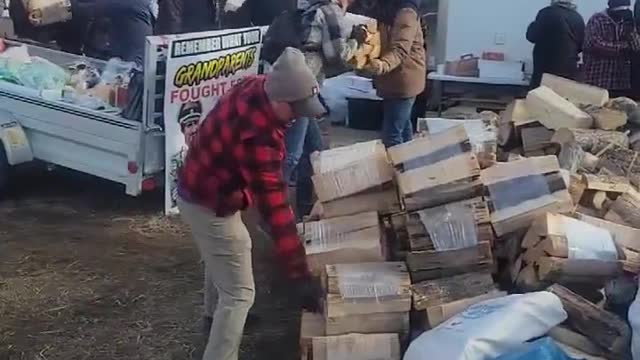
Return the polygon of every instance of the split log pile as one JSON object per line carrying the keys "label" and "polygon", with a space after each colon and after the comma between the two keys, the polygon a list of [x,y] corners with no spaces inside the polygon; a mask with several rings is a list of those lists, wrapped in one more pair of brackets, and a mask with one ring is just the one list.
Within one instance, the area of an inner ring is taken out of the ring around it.
{"label": "split log pile", "polygon": [[529,229],[522,242],[523,252],[513,266],[516,281],[521,288],[527,290],[540,290],[554,283],[569,284],[586,283],[598,288],[603,286],[607,281],[621,274],[623,270],[623,264],[619,259],[619,255],[611,233],[605,229],[567,216],[551,213],[547,213],[537,219]]}
{"label": "split log pile", "polygon": [[[629,344],[631,336],[629,326],[617,316],[601,308],[563,286],[555,284],[547,290],[559,297],[568,316],[565,325],[569,327],[570,331],[556,331],[554,337],[564,343],[568,342],[572,345],[585,353],[610,359],[626,359],[629,352]],[[571,336],[573,330],[578,336]]]}
{"label": "split log pile", "polygon": [[491,271],[493,267],[492,247],[494,239],[494,235],[490,222],[489,206],[481,197],[472,199],[408,213],[405,216],[404,225],[406,229],[406,239],[409,250],[406,255],[406,260],[414,282],[450,276],[472,271]]}
{"label": "split log pile", "polygon": [[603,289],[613,281],[640,273],[640,158],[632,148],[630,126],[639,109],[630,99],[609,99],[608,91],[546,74],[541,87],[530,92],[526,99],[515,100],[500,117],[484,114],[476,119],[421,119],[421,127],[427,132],[407,143],[387,149],[377,140],[313,154],[314,185],[319,199],[311,216],[297,226],[313,273],[321,278],[323,313],[302,315],[300,345],[303,359],[347,358],[352,359],[400,359],[410,331],[433,329],[470,306],[516,291],[549,291],[559,297],[570,318],[548,334],[571,353],[605,359],[625,359],[628,352],[629,326],[607,310],[609,297]]}

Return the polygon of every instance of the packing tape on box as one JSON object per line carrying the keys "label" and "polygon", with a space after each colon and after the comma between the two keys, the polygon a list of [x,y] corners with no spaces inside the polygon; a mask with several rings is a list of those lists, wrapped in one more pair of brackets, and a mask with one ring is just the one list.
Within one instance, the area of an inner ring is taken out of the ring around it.
{"label": "packing tape on box", "polygon": [[375,272],[343,272],[338,274],[338,284],[341,297],[346,301],[359,302],[380,302],[381,300],[399,297],[402,293],[401,288],[401,280],[397,275]]}
{"label": "packing tape on box", "polygon": [[417,212],[434,245],[435,251],[444,251],[460,249],[476,246],[478,243],[478,230],[472,207],[459,203],[455,203],[423,210]]}
{"label": "packing tape on box", "polygon": [[365,159],[377,153],[379,153],[385,156],[386,152],[384,146],[380,140],[357,143],[350,146],[340,147],[324,151],[311,154],[311,160],[315,174],[320,174],[333,171],[344,168],[355,162]]}
{"label": "packing tape on box", "polygon": [[496,211],[518,206],[528,201],[540,198],[551,193],[549,184],[546,177],[541,174],[531,175],[513,178],[493,184],[487,185],[494,211]]}
{"label": "packing tape on box", "polygon": [[340,248],[340,245],[346,242],[347,237],[345,229],[334,224],[317,221],[319,222],[304,223],[304,234],[306,253],[309,254],[314,254],[334,250]]}
{"label": "packing tape on box", "polygon": [[452,144],[431,153],[408,160],[400,165],[400,172],[405,172],[416,169],[432,165],[464,153],[471,151],[471,146],[468,140],[462,143]]}
{"label": "packing tape on box", "polygon": [[568,217],[562,217],[563,221],[563,226],[567,240],[568,254],[570,259],[600,260],[605,261],[614,261],[618,260],[618,253],[612,235],[608,230]]}
{"label": "packing tape on box", "polygon": [[430,134],[436,134],[457,126],[463,124],[472,146],[472,151],[475,153],[486,152],[497,152],[497,128],[492,122],[484,119],[468,119],[462,120],[438,118],[427,118],[425,119],[421,119],[426,125]]}

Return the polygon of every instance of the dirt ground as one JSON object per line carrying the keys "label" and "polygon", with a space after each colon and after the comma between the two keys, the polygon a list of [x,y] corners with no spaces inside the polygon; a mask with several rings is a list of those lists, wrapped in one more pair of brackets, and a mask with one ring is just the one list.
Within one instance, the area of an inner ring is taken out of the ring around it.
{"label": "dirt ground", "polygon": [[[200,320],[202,297],[202,274],[196,251],[187,232],[178,219],[168,220],[162,216],[162,193],[156,193],[137,198],[128,197],[118,185],[63,169],[48,172],[38,168],[21,170],[8,198],[0,201],[0,360],[149,359],[200,359],[203,343]],[[254,239],[254,269],[257,287],[257,299],[252,311],[259,321],[246,329],[240,359],[296,359],[298,350],[299,311],[284,281],[273,267],[270,238],[255,228],[252,214],[247,214],[247,223]],[[347,143],[372,137],[347,131],[336,136],[337,143]]]}

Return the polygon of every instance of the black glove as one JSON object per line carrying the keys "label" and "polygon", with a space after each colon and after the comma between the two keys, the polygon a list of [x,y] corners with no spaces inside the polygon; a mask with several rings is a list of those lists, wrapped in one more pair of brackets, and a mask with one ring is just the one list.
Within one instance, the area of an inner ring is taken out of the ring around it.
{"label": "black glove", "polygon": [[321,308],[320,303],[320,299],[322,295],[322,291],[319,280],[320,279],[314,278],[310,279],[296,280],[295,283],[295,289],[298,300],[302,309],[315,313],[320,312]]}
{"label": "black glove", "polygon": [[368,33],[367,29],[365,25],[357,25],[352,28],[351,38],[356,40],[359,46],[365,43],[367,39],[368,35]]}

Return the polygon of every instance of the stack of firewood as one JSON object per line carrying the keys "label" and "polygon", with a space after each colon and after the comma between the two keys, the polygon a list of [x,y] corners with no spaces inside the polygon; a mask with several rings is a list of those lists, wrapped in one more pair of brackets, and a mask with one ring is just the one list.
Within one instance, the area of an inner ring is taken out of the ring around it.
{"label": "stack of firewood", "polygon": [[[560,297],[569,316],[568,321],[548,334],[556,341],[578,352],[615,359],[624,358],[624,346],[629,336],[628,326],[591,301],[602,301],[602,289],[610,280],[640,272],[640,158],[630,147],[629,133],[624,131],[633,102],[625,99],[609,99],[608,91],[546,74],[540,87],[509,106],[500,119],[496,142],[504,146],[495,153],[496,131],[484,117],[477,120],[423,119],[427,132],[412,141],[387,149],[378,140],[322,152],[313,156],[314,183],[319,200],[312,216],[299,225],[312,271],[323,280],[323,314],[303,314],[301,329],[302,359],[322,360],[335,358],[400,360],[402,343],[411,328],[431,329],[476,303],[504,295],[493,279],[499,280],[503,290],[548,290]],[[414,311],[409,324],[409,310]]]}
{"label": "stack of firewood", "polygon": [[386,150],[380,141],[370,141],[346,147],[332,149],[312,155],[313,180],[318,200],[310,216],[298,225],[298,231],[306,249],[308,262],[312,273],[321,278],[324,290],[322,314],[303,313],[301,324],[301,353],[303,359],[328,360],[340,358],[348,359],[371,359],[373,355],[383,360],[397,360],[401,359],[400,340],[406,339],[409,332],[409,311],[411,307],[410,281],[406,266],[403,262],[385,262],[388,258],[386,242],[380,223],[380,216],[396,213],[401,209],[393,177],[393,168],[388,160]]}
{"label": "stack of firewood", "polygon": [[386,150],[381,141],[375,140],[344,147],[340,147],[312,154],[311,161],[314,173],[313,181],[318,200],[311,216],[327,218],[337,217],[372,211],[376,211],[382,214],[389,214],[399,211],[400,207],[396,189],[392,182],[393,178],[393,170],[387,156]]}
{"label": "stack of firewood", "polygon": [[586,283],[596,288],[602,287],[607,281],[621,274],[623,270],[623,263],[619,261],[618,250],[610,232],[597,226],[566,216],[551,213],[547,213],[536,220],[526,234],[522,242],[523,252],[514,265],[514,276],[521,288],[529,290],[538,290],[555,283],[569,284]]}
{"label": "stack of firewood", "polygon": [[435,135],[427,135],[388,149],[389,156],[396,172],[396,179],[400,195],[406,210],[412,211],[437,206],[475,197],[482,194],[482,185],[480,181],[480,167],[476,156],[471,150],[470,141],[464,126],[456,126]]}

